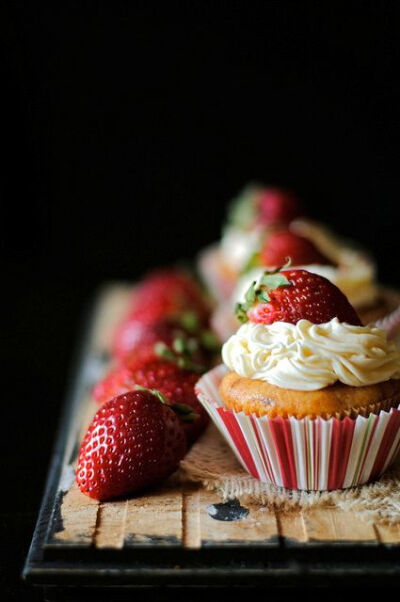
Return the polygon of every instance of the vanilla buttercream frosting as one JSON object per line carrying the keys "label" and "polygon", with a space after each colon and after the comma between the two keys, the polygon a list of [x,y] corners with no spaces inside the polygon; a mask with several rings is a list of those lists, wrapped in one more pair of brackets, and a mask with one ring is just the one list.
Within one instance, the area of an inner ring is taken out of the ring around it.
{"label": "vanilla buttercream frosting", "polygon": [[384,330],[371,326],[356,326],[341,322],[336,317],[328,322],[321,324],[316,324],[304,319],[295,324],[276,322],[270,325],[248,322],[242,325],[235,334],[231,336],[222,348],[222,359],[231,370],[244,377],[263,380],[283,388],[308,391],[320,389],[339,381],[347,385],[356,387],[375,384],[394,378],[400,378],[400,352],[393,343],[388,341]]}
{"label": "vanilla buttercream frosting", "polygon": [[250,230],[244,230],[234,226],[230,226],[225,229],[221,242],[221,255],[224,262],[227,265],[234,271],[239,272],[243,270],[253,254],[261,244],[262,234],[262,229],[258,228],[254,228]]}

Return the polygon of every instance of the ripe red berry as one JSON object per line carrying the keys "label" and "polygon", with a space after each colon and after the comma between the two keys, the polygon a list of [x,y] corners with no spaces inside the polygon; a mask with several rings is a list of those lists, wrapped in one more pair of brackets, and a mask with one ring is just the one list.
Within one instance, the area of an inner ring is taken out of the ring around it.
{"label": "ripe red berry", "polygon": [[200,376],[193,372],[179,368],[176,364],[160,359],[142,362],[135,361],[130,365],[120,366],[111,371],[94,389],[94,396],[101,404],[113,397],[135,389],[137,385],[150,389],[158,389],[171,404],[181,404],[191,407],[198,416],[193,422],[184,423],[183,427],[189,444],[196,440],[208,423],[208,415],[198,400],[194,390],[194,387]]}
{"label": "ripe red berry", "polygon": [[333,284],[325,278],[302,269],[293,269],[275,273],[266,273],[261,279],[259,284],[253,283],[247,292],[245,303],[237,304],[236,312],[239,320],[243,322],[248,320],[252,322],[269,324],[279,321],[295,324],[302,319],[306,319],[316,324],[328,322],[336,316],[340,321],[356,325],[362,325],[359,317],[343,293]]}
{"label": "ripe red berry", "polygon": [[191,311],[195,312],[201,324],[208,319],[210,309],[204,295],[196,281],[186,272],[174,269],[157,270],[147,276],[133,292],[131,308],[127,319],[148,323],[176,318],[186,311]]}
{"label": "ripe red berry", "polygon": [[284,265],[289,256],[291,260],[291,265],[296,266],[314,264],[327,264],[331,262],[319,251],[311,241],[288,230],[282,230],[269,235],[260,254],[261,264],[265,266],[279,266]]}
{"label": "ripe red berry", "polygon": [[258,221],[263,224],[270,226],[277,225],[282,225],[290,223],[294,219],[302,214],[302,209],[298,200],[291,192],[277,188],[266,188],[259,192],[258,203]]}
{"label": "ripe red berry", "polygon": [[113,352],[116,357],[121,358],[125,357],[133,352],[137,353],[142,358],[150,359],[155,357],[154,345],[158,342],[162,342],[171,347],[178,326],[171,321],[162,320],[160,321],[147,323],[135,318],[128,318],[119,325],[115,333],[113,344]]}
{"label": "ripe red berry", "polygon": [[128,494],[158,482],[168,476],[175,470],[186,451],[186,440],[180,421],[171,408],[163,404],[151,391],[134,391],[112,399],[99,409],[87,431],[80,450],[76,475],[76,480],[82,492],[96,499],[106,500]]}

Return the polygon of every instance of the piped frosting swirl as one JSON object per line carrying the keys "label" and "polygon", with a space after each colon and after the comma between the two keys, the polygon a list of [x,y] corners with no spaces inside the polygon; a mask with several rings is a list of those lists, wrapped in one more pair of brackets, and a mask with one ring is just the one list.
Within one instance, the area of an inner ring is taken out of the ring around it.
{"label": "piped frosting swirl", "polygon": [[280,387],[298,390],[311,391],[326,387],[337,381],[356,387],[374,384],[394,378],[400,378],[400,351],[387,339],[385,331],[371,326],[356,326],[341,322],[336,317],[324,324],[314,324],[307,320],[301,320],[295,325],[284,322],[276,322],[270,325],[248,322],[242,325],[234,335],[229,338],[222,348],[222,357],[224,362],[231,370],[244,377],[263,380]]}

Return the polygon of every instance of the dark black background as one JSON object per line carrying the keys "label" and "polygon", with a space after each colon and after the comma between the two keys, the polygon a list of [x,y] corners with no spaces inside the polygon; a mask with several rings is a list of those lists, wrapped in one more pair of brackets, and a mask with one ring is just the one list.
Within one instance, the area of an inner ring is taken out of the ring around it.
{"label": "dark black background", "polygon": [[[395,285],[400,283],[398,267],[399,169],[399,2],[389,2],[132,2],[11,2],[2,3],[0,24],[3,55],[1,64],[2,134],[1,192],[7,219],[2,249],[6,331],[2,345],[6,363],[3,380],[7,387],[3,403],[8,412],[3,420],[4,468],[0,545],[10,561],[2,579],[7,596],[17,600],[29,595],[16,582],[33,529],[67,377],[67,370],[82,311],[100,283],[108,279],[134,279],[153,265],[192,257],[201,247],[218,238],[225,204],[247,181],[254,179],[294,188],[315,217],[323,219],[341,234],[357,239],[376,255],[382,281]],[[4,429],[11,435],[4,442]]]}

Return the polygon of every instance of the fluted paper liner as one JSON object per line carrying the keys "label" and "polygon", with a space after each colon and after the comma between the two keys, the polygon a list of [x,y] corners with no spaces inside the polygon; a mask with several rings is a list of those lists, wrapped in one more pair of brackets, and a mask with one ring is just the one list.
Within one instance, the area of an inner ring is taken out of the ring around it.
{"label": "fluted paper liner", "polygon": [[306,490],[326,490],[341,489],[359,485],[378,478],[392,463],[400,449],[400,406],[363,416],[339,418],[270,418],[242,412],[235,412],[224,407],[218,388],[222,378],[227,372],[225,366],[220,365],[205,374],[196,384],[196,392],[200,401],[230,446],[243,467],[255,478],[284,488]]}

